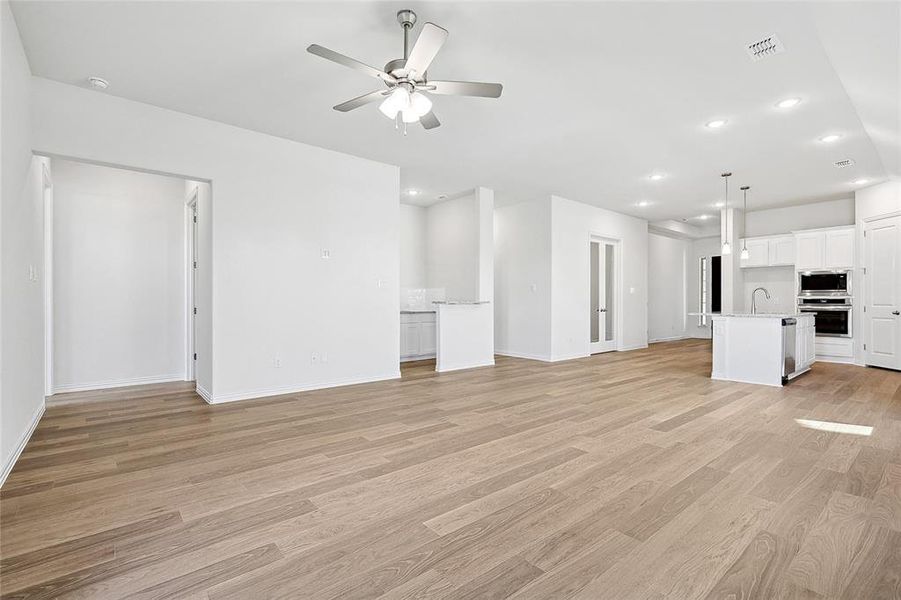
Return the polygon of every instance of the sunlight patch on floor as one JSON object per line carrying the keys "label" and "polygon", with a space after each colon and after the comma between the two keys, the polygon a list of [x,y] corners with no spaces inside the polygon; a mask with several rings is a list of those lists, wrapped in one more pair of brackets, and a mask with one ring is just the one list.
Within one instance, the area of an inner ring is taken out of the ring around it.
{"label": "sunlight patch on floor", "polygon": [[795,419],[796,422],[803,427],[808,428],[831,432],[850,434],[855,435],[868,436],[872,435],[873,427],[835,422],[804,419]]}

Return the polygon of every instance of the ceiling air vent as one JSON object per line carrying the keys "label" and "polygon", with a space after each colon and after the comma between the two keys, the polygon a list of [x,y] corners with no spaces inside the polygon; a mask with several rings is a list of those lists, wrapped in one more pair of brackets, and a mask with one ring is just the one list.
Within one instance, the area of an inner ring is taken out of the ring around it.
{"label": "ceiling air vent", "polygon": [[778,54],[783,53],[786,49],[780,40],[774,33],[757,41],[748,44],[746,50],[753,61],[758,61],[764,58]]}
{"label": "ceiling air vent", "polygon": [[852,166],[856,163],[853,159],[842,159],[844,160],[835,161],[833,165],[837,168],[844,168]]}

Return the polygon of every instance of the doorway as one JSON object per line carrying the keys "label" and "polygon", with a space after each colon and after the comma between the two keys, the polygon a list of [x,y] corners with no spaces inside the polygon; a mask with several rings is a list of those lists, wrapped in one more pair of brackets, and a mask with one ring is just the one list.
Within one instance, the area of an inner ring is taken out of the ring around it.
{"label": "doorway", "polygon": [[616,350],[618,345],[619,297],[619,241],[592,237],[589,244],[590,260],[590,353],[595,354]]}
{"label": "doorway", "polygon": [[47,281],[45,288],[45,395],[165,382],[197,380],[208,372],[198,362],[198,347],[207,353],[209,330],[197,321],[198,305],[208,308],[208,257],[203,219],[209,219],[209,183],[199,185],[182,177],[46,156],[44,241]]}

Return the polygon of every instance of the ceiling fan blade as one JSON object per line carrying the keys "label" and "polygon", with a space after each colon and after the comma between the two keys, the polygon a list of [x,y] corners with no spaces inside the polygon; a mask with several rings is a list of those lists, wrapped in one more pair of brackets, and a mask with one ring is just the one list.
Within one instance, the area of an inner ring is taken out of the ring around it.
{"label": "ceiling fan blade", "polygon": [[430,111],[425,115],[420,118],[420,122],[424,129],[432,129],[438,127],[441,123],[434,114],[434,113]]}
{"label": "ceiling fan blade", "polygon": [[376,101],[383,100],[385,96],[385,90],[378,90],[360,96],[347,101],[333,107],[335,111],[346,112]]}
{"label": "ceiling fan blade", "polygon": [[405,68],[408,73],[414,73],[417,78],[421,79],[438,52],[445,42],[448,35],[448,31],[430,22],[425,24],[418,38],[413,47],[405,64]]}
{"label": "ceiling fan blade", "polygon": [[461,81],[442,81],[430,80],[425,84],[429,87],[434,87],[430,90],[432,94],[447,95],[457,95],[496,98],[500,96],[503,88],[502,84],[494,83],[471,82]]}
{"label": "ceiling fan blade", "polygon": [[397,80],[392,75],[351,58],[316,44],[312,44],[306,50],[313,54],[342,65],[364,73],[371,76],[379,78],[390,83],[396,84]]}

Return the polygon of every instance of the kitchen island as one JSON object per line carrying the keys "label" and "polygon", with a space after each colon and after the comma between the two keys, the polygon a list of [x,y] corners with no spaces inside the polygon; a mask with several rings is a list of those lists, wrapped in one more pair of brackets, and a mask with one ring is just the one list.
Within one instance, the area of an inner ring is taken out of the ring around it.
{"label": "kitchen island", "polygon": [[493,308],[488,301],[451,301],[433,303],[437,310],[437,338],[436,371],[444,372],[483,366],[494,365],[494,349]]}
{"label": "kitchen island", "polygon": [[[802,314],[730,314],[706,313],[712,322],[713,357],[711,379],[780,386],[808,371],[814,360],[814,319],[812,315]],[[696,317],[700,313],[690,313]]]}

